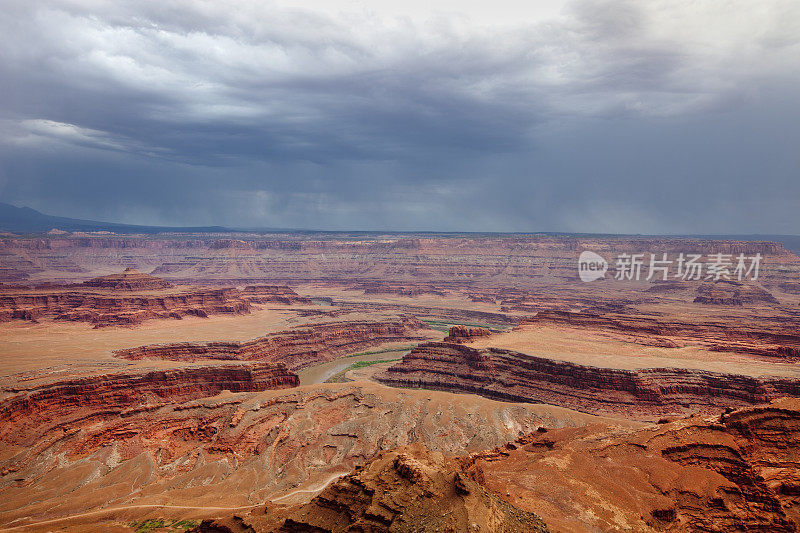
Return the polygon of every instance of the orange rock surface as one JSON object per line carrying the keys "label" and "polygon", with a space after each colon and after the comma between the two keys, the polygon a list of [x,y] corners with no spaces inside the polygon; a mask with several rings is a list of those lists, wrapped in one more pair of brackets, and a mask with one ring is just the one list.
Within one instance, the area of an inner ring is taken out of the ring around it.
{"label": "orange rock surface", "polygon": [[727,408],[758,404],[783,396],[800,396],[800,379],[759,377],[681,368],[656,368],[634,369],[602,368],[535,356],[499,348],[476,348],[452,342],[431,342],[420,344],[405,356],[402,361],[376,376],[377,380],[387,385],[472,393],[506,401],[546,403],[597,414],[622,416],[645,420],[656,420],[662,416],[698,412],[719,412]]}
{"label": "orange rock surface", "polygon": [[136,325],[148,320],[168,318],[177,319],[187,316],[205,317],[211,314],[245,314],[250,312],[252,304],[311,304],[310,300],[302,297],[288,287],[268,285],[248,286],[240,291],[234,288],[213,288],[185,287],[177,289],[167,281],[129,268],[122,273],[94,278],[79,284],[60,285],[52,284],[41,284],[33,288],[21,286],[10,286],[0,287],[0,321],[17,319],[35,320],[47,317],[59,320],[92,322],[95,326]]}
{"label": "orange rock surface", "polygon": [[[717,417],[689,417],[640,428],[625,428],[602,423],[574,428],[550,429],[542,427],[503,446],[457,457],[448,457],[430,451],[422,444],[401,447],[381,454],[334,483],[308,503],[296,509],[267,508],[272,524],[259,519],[262,509],[240,514],[239,524],[256,532],[435,531],[532,531],[571,532],[744,531],[794,532],[800,525],[800,470],[795,452],[800,441],[800,399],[781,399],[773,403],[730,412]],[[283,515],[283,524],[274,524]]]}
{"label": "orange rock surface", "polygon": [[601,426],[533,433],[506,448],[472,456],[464,460],[464,469],[489,490],[522,510],[535,511],[552,531],[568,532],[609,531],[754,531],[795,532],[800,526],[800,471],[797,460],[797,450],[800,443],[800,400],[784,399],[771,404],[734,411],[715,418],[691,417],[640,430],[610,430]]}
{"label": "orange rock surface", "polygon": [[364,321],[330,322],[278,332],[264,337],[244,342],[217,342],[201,344],[187,343],[150,345],[115,351],[117,357],[133,360],[150,359],[160,359],[176,361],[219,360],[280,361],[293,370],[333,359],[338,356],[354,353],[367,347],[390,342],[400,342],[427,339],[419,331],[427,329],[427,325],[412,317],[406,317],[391,321]]}
{"label": "orange rock surface", "polygon": [[142,273],[132,268],[127,268],[120,274],[113,274],[96,278],[83,282],[83,286],[120,291],[131,291],[154,290],[169,288],[172,286],[169,282],[157,277]]}
{"label": "orange rock surface", "polygon": [[[0,282],[0,322],[0,527],[39,531],[136,530],[145,519],[190,519],[202,531],[452,531],[795,531],[798,527],[798,432],[800,385],[800,258],[776,243],[673,238],[512,235],[244,234],[224,235],[0,237]],[[650,279],[646,263],[639,280],[579,281],[577,261],[582,250],[592,250],[610,261],[620,253],[762,254],[758,280]],[[332,376],[355,381],[321,384]],[[95,329],[91,326],[125,325],[137,327]]]}

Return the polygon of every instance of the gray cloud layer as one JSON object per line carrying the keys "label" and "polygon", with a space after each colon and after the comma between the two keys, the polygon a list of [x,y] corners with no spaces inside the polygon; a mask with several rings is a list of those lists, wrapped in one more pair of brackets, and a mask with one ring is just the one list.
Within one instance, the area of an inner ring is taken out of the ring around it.
{"label": "gray cloud layer", "polygon": [[461,17],[401,18],[366,12],[332,13],[259,2],[172,2],[6,1],[0,28],[0,199],[61,215],[139,223],[382,229],[736,233],[800,233],[798,130],[800,115],[800,8],[795,0],[758,2],[587,1],[568,3],[560,17],[486,25]]}

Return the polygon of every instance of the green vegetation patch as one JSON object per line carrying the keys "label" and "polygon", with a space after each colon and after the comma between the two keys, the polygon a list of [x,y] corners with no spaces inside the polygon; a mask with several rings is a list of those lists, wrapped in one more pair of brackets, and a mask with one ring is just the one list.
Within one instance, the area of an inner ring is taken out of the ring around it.
{"label": "green vegetation patch", "polygon": [[410,350],[417,346],[415,344],[411,344],[400,346],[387,348],[376,350],[360,352],[347,355],[342,358],[346,358],[362,356],[379,354],[383,353],[405,351]]}
{"label": "green vegetation patch", "polygon": [[474,323],[457,321],[453,321],[430,319],[421,319],[421,321],[429,325],[433,329],[446,333],[449,333],[450,326],[461,325],[469,327],[482,327],[494,332],[502,332],[511,328],[513,326],[507,325],[484,323]]}
{"label": "green vegetation patch", "polygon": [[329,383],[340,383],[350,381],[349,379],[345,378],[346,373],[351,370],[368,367],[376,364],[399,361],[403,358],[393,358],[391,359],[369,361],[359,361],[352,364],[345,369],[333,375],[324,382]]}
{"label": "green vegetation patch", "polygon": [[198,526],[200,522],[195,520],[178,520],[157,518],[155,519],[147,519],[139,521],[135,521],[129,524],[137,533],[149,533],[159,529],[171,529],[177,531],[185,531]]}

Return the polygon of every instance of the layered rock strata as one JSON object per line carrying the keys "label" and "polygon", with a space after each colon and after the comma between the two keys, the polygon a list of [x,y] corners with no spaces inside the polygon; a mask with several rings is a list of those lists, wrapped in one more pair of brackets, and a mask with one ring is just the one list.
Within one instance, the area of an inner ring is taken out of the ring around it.
{"label": "layered rock strata", "polygon": [[[296,509],[266,508],[267,520],[262,509],[238,514],[235,525],[246,531],[340,533],[347,531],[481,531],[495,533],[514,531],[550,531],[556,533],[694,531],[755,531],[789,533],[800,529],[800,472],[795,451],[800,442],[800,399],[781,399],[770,404],[742,409],[716,417],[693,416],[636,429],[602,424],[560,429],[542,427],[500,447],[448,459],[420,444],[405,446],[378,454],[348,475],[336,480],[310,502]],[[206,521],[207,532],[233,521]],[[289,514],[280,525],[275,523],[281,515]]]}
{"label": "layered rock strata", "polygon": [[[331,480],[345,474],[385,450],[424,441],[430,449],[450,455],[462,455],[502,444],[545,424],[549,427],[577,426],[597,422],[597,418],[552,407],[501,403],[478,397],[463,403],[461,396],[421,391],[400,391],[371,383],[352,385],[332,384],[286,390],[222,394],[183,401],[158,397],[156,388],[137,403],[119,403],[114,393],[102,392],[89,410],[71,409],[57,419],[4,423],[0,461],[0,527],[45,522],[44,530],[60,530],[64,524],[53,519],[86,516],[87,530],[117,530],[120,523],[99,524],[104,512],[121,508],[124,523],[153,517],[153,513],[185,513],[179,506],[189,506],[188,518],[205,506],[225,515],[224,508],[244,508],[239,514],[272,499],[283,505],[306,503]],[[197,388],[187,379],[184,399]]]}
{"label": "layered rock strata", "polygon": [[173,293],[132,295],[123,295],[72,290],[17,291],[0,293],[0,321],[17,319],[34,320],[49,316],[56,320],[89,322],[98,327],[116,325],[135,325],[147,320],[163,318],[179,319],[185,316],[205,317],[211,314],[249,314],[251,307],[250,302],[240,298],[236,289],[192,289]]}
{"label": "layered rock strata", "polygon": [[719,282],[702,285],[698,288],[696,297],[692,302],[710,305],[729,305],[740,306],[764,303],[771,304],[776,304],[780,302],[769,292],[762,287],[752,284],[746,284],[733,281],[728,281],[720,280]]}
{"label": "layered rock strata", "polygon": [[300,296],[293,290],[287,286],[273,285],[248,285],[241,290],[241,297],[253,303],[262,304],[276,303],[289,305],[294,304],[303,304],[308,305],[312,303],[310,299]]}
{"label": "layered rock strata", "polygon": [[464,474],[456,460],[430,451],[420,443],[380,454],[362,468],[328,486],[320,495],[287,518],[278,531],[282,533],[318,532],[331,533],[344,533],[354,531],[367,531],[377,533],[400,531],[445,531],[515,533],[547,532],[546,526],[535,514],[517,509],[486,491],[478,482]]}
{"label": "layered rock strata", "polygon": [[226,238],[189,236],[157,239],[131,236],[19,238],[0,238],[0,257],[11,256],[6,264],[16,277],[47,272],[69,276],[76,272],[134,266],[159,265],[152,274],[178,281],[217,280],[239,284],[243,280],[269,280],[274,283],[315,280],[320,282],[337,281],[349,284],[389,279],[398,284],[438,283],[487,283],[495,287],[509,287],[577,280],[577,259],[582,250],[593,250],[610,261],[620,253],[695,253],[704,255],[720,253],[753,255],[759,252],[764,258],[760,271],[762,279],[778,282],[796,279],[800,260],[778,243],[671,238],[592,238],[544,235],[491,237],[459,236],[338,235],[285,235],[261,237],[230,236]]}
{"label": "layered rock strata", "polygon": [[335,305],[343,310],[374,312],[399,312],[411,314],[420,317],[431,317],[440,320],[450,320],[456,322],[470,322],[491,325],[509,326],[518,324],[528,316],[524,315],[511,314],[445,307],[437,307],[391,303],[342,300],[334,300]]}
{"label": "layered rock strata", "polygon": [[167,281],[129,268],[122,273],[92,279],[81,284],[58,285],[54,284],[40,284],[33,288],[9,285],[0,287],[0,321],[19,319],[24,320],[35,320],[47,317],[57,320],[90,322],[96,326],[135,325],[151,319],[179,319],[186,316],[205,317],[212,314],[245,314],[251,311],[252,304],[311,305],[311,300],[300,296],[289,287],[273,285],[248,286],[240,290],[233,288],[175,288]]}
{"label": "layered rock strata", "polygon": [[800,472],[796,451],[800,443],[800,399],[781,399],[768,405],[746,408],[713,418],[693,417],[634,431],[621,431],[598,426],[570,430],[540,431],[520,439],[511,445],[465,458],[461,466],[472,478],[519,509],[536,512],[552,531],[565,532],[616,531],[737,531],[794,532],[800,529]]}
{"label": "layered rock strata", "polygon": [[223,391],[238,392],[261,391],[293,387],[299,385],[299,378],[280,363],[257,363],[191,367],[158,371],[131,372],[100,375],[55,382],[30,389],[20,388],[6,388],[6,396],[0,403],[0,440],[26,446],[35,444],[43,429],[59,425],[67,431],[70,424],[91,419],[98,421],[113,415],[117,416],[139,406],[157,406],[217,395]]}
{"label": "layered rock strata", "polygon": [[448,336],[444,340],[444,342],[467,342],[476,338],[489,336],[493,333],[489,330],[481,327],[470,327],[462,325],[455,325],[450,328]]}
{"label": "layered rock strata", "polygon": [[632,370],[594,367],[534,356],[508,350],[492,348],[478,349],[455,343],[431,342],[419,345],[406,355],[402,361],[376,376],[377,380],[387,385],[473,393],[500,400],[548,403],[591,413],[612,415],[644,420],[656,420],[662,416],[698,412],[720,412],[725,409],[762,403],[781,396],[800,396],[800,380],[785,378],[764,378],[677,368],[656,368]]}
{"label": "layered rock strata", "polygon": [[128,268],[119,274],[113,274],[96,278],[83,282],[83,286],[109,290],[122,291],[158,290],[172,287],[172,284],[160,278],[139,272],[138,270],[132,268]]}
{"label": "layered rock strata", "polygon": [[295,370],[384,343],[416,341],[430,338],[420,331],[428,329],[425,324],[413,317],[403,317],[395,320],[375,321],[332,322],[294,328],[244,342],[183,343],[151,345],[116,351],[115,356],[128,360],[157,359],[180,361],[216,360],[277,361],[285,363],[289,369]]}
{"label": "layered rock strata", "polygon": [[549,310],[539,312],[534,316],[521,320],[521,324],[553,324],[590,329],[616,331],[642,337],[649,342],[660,339],[676,346],[691,344],[703,346],[714,351],[726,351],[784,358],[800,357],[800,331],[794,318],[786,317],[781,321],[777,317],[770,321],[764,320],[739,321],[734,323],[724,320],[688,320],[649,315],[641,313],[597,312],[585,311],[577,312]]}

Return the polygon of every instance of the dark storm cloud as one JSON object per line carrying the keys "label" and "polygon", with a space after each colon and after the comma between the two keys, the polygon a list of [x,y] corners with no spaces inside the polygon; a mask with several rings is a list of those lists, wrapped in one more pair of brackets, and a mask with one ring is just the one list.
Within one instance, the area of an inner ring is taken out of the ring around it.
{"label": "dark storm cloud", "polygon": [[0,33],[0,199],[64,215],[115,219],[139,223],[354,228],[683,232],[796,232],[800,217],[789,205],[800,198],[797,155],[787,138],[796,137],[798,106],[798,8],[791,2],[769,1],[747,18],[748,3],[741,3],[741,16],[725,18],[722,3],[680,10],[672,2],[573,2],[558,19],[485,26],[443,18],[419,21],[362,14],[331,14],[264,3],[158,2],[63,1],[5,2]]}

